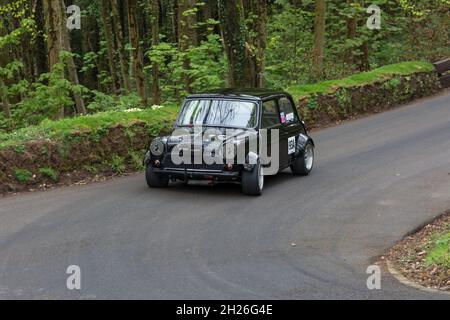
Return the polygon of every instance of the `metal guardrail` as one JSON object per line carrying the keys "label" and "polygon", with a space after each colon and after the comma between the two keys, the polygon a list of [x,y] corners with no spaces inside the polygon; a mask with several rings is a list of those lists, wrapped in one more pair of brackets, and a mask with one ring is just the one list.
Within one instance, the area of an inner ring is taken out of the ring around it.
{"label": "metal guardrail", "polygon": [[433,63],[435,67],[439,77],[439,79],[443,88],[450,88],[450,58]]}

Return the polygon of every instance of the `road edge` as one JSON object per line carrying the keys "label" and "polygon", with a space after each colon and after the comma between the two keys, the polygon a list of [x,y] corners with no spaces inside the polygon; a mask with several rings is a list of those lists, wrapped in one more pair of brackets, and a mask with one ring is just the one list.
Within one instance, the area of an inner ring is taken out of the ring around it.
{"label": "road edge", "polygon": [[450,296],[450,292],[440,290],[426,287],[419,284],[410,280],[403,275],[399,270],[394,267],[394,264],[389,260],[387,259],[384,261],[388,271],[394,278],[402,284],[424,292],[435,294],[439,294],[447,296]]}

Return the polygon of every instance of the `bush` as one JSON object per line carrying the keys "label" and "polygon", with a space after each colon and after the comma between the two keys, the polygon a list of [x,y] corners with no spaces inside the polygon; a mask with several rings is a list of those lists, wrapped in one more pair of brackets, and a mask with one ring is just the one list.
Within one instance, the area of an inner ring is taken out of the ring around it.
{"label": "bush", "polygon": [[20,183],[26,183],[30,181],[31,179],[33,174],[29,171],[25,169],[20,169],[16,168],[15,170],[14,168],[14,176],[16,180]]}
{"label": "bush", "polygon": [[143,171],[144,170],[143,159],[143,154],[140,152],[132,150],[130,150],[129,153],[129,155],[131,159],[132,164],[135,170],[139,171]]}
{"label": "bush", "polygon": [[117,107],[117,102],[114,96],[103,93],[99,91],[98,91],[93,90],[92,93],[93,97],[91,102],[86,107],[88,111],[93,113],[106,111],[113,110]]}
{"label": "bush", "polygon": [[58,180],[59,176],[57,172],[51,168],[40,168],[39,171],[42,175],[49,178],[55,182]]}
{"label": "bush", "polygon": [[126,168],[124,161],[124,158],[117,155],[114,155],[111,160],[111,161],[110,165],[112,170],[117,174],[121,174],[125,172]]}

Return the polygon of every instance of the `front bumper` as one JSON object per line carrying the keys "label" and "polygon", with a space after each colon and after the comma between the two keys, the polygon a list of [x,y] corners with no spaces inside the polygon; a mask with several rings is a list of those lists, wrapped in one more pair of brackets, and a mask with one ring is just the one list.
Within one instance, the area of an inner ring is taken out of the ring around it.
{"label": "front bumper", "polygon": [[156,167],[152,169],[156,173],[169,175],[172,179],[187,180],[201,180],[224,181],[236,181],[240,179],[240,171],[229,171],[217,170],[197,169],[175,168],[156,168]]}

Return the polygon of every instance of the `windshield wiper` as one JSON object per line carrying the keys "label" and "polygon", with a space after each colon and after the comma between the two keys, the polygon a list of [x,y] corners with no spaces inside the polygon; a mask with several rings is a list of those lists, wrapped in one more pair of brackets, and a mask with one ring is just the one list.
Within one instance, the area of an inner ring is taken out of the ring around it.
{"label": "windshield wiper", "polygon": [[235,126],[217,125],[211,125],[205,124],[199,125],[190,124],[186,125],[176,125],[179,127],[193,128],[197,126],[208,128],[218,128],[233,129],[237,129],[248,130],[249,128]]}
{"label": "windshield wiper", "polygon": [[248,130],[249,128],[234,126],[218,125],[203,125],[203,127],[218,128],[233,129],[237,129]]}

